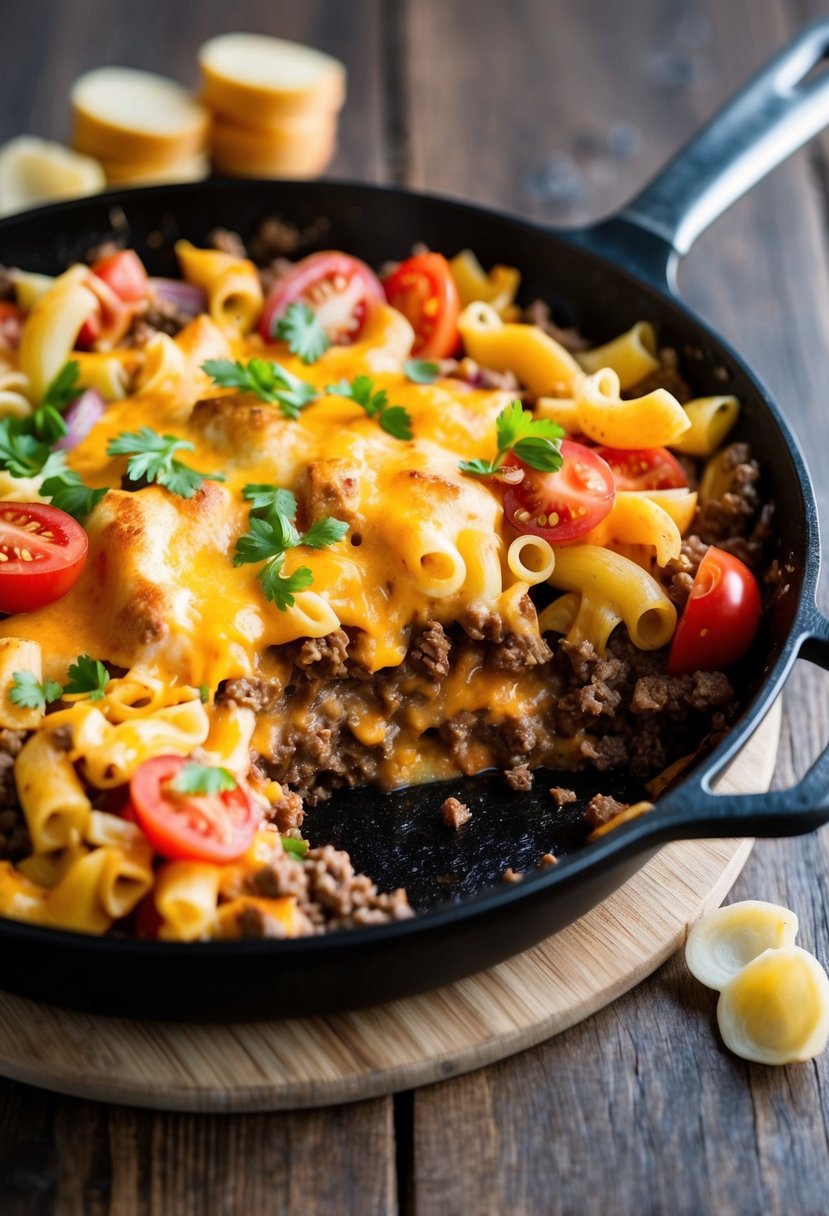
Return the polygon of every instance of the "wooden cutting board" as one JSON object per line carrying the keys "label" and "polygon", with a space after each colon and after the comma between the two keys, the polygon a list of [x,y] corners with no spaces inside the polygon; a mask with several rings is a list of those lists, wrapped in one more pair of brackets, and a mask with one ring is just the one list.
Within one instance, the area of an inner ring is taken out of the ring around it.
{"label": "wooden cutting board", "polygon": [[[0,993],[0,1075],[59,1092],[110,1102],[187,1111],[254,1111],[297,1108],[348,1102],[441,1080],[481,1067],[538,1043],[576,1023],[639,983],[682,945],[689,923],[721,903],[743,866],[754,842],[731,839],[675,843],[665,848],[614,895],[577,922],[523,954],[490,970],[438,990],[382,1006],[330,1017],[222,1025],[202,1025],[131,1021],[72,1012]],[[722,791],[753,792],[768,789],[772,777],[780,728],[779,702],[717,784]]]}

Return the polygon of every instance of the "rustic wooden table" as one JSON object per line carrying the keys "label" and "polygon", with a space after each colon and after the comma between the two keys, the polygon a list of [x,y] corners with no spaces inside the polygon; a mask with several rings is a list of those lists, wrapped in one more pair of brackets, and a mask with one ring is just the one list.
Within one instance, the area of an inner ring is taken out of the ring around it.
{"label": "rustic wooden table", "polygon": [[[824,1216],[829,1207],[829,1060],[777,1070],[748,1065],[724,1052],[715,1033],[713,996],[690,979],[678,957],[626,998],[551,1042],[501,1064],[421,1091],[336,1109],[243,1117],[181,1115],[99,1106],[0,1081],[0,1211],[6,1216],[88,1213],[116,1216],[257,1216],[268,1213],[443,1216],[528,1213],[756,1216],[761,1212]],[[202,0],[196,5],[160,0],[3,0],[0,51],[0,141],[22,131],[66,137],[68,85],[81,70],[107,62],[151,68],[195,83],[195,48],[210,34],[234,28],[277,33],[325,48],[347,61],[351,81],[334,174],[410,185],[468,197],[556,224],[584,222],[617,207],[801,22],[826,10],[817,0],[536,0],[303,0]],[[827,262],[828,142],[816,142],[768,179],[702,238],[681,273],[683,295],[733,341],[769,384],[807,446],[825,523],[829,525],[826,388],[829,378],[829,266]],[[732,896],[778,900],[798,910],[803,944],[829,958],[829,833],[758,844]],[[788,685],[776,783],[784,787],[803,769],[829,734],[829,701],[821,673],[802,669]]]}

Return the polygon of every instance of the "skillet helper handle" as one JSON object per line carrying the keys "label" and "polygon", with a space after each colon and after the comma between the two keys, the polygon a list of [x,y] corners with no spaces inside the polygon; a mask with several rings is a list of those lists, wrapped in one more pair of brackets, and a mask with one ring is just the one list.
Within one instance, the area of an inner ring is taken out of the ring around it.
{"label": "skillet helper handle", "polygon": [[734,202],[765,175],[829,124],[829,70],[807,81],[808,74],[829,55],[829,20],[823,19],[805,27],[792,42],[759,71],[621,212],[619,218],[662,239],[675,253],[686,254],[697,237]]}
{"label": "skillet helper handle", "polygon": [[[794,786],[762,793],[717,795],[709,789],[710,774],[699,780],[695,788],[685,789],[677,796],[676,809],[672,811],[673,794],[669,793],[657,803],[657,813],[669,823],[672,812],[676,817],[678,830],[675,834],[696,838],[738,835],[763,836],[786,836],[807,833],[829,822],[829,745],[827,745],[812,766]],[[814,620],[801,641],[798,655],[829,672],[829,620],[816,610]]]}

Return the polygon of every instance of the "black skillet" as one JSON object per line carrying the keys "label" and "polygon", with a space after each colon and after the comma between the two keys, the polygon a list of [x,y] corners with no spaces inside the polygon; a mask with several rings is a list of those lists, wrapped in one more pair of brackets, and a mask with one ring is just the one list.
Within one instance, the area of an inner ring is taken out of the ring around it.
{"label": "black skillet", "polygon": [[[619,217],[586,231],[556,232],[472,206],[397,190],[342,183],[222,182],[129,191],[44,209],[0,223],[0,261],[52,274],[110,233],[113,207],[124,210],[131,240],[154,274],[174,271],[169,242],[181,234],[200,244],[217,225],[252,234],[261,218],[275,213],[304,227],[329,222],[311,247],[343,248],[376,265],[404,254],[416,240],[449,254],[473,247],[484,265],[506,263],[521,267],[527,298],[546,297],[562,322],[576,322],[592,339],[603,340],[643,317],[656,322],[661,340],[703,352],[693,372],[700,394],[724,391],[715,369],[726,368],[729,388],[744,403],[737,436],[747,438],[766,470],[768,492],[778,504],[778,554],[786,572],[786,590],[775,600],[752,656],[753,683],[747,707],[727,738],[660,800],[655,811],[586,846],[580,812],[560,820],[551,815],[547,779],[536,782],[538,793],[513,794],[494,775],[390,794],[361,790],[342,795],[310,814],[305,825],[312,840],[338,843],[385,889],[404,883],[422,914],[410,921],[312,939],[183,945],[81,936],[0,920],[0,983],[9,990],[73,1007],[136,1016],[218,1018],[310,1014],[379,1002],[424,990],[492,965],[557,931],[608,895],[667,841],[679,838],[807,833],[829,820],[829,748],[795,787],[762,795],[714,796],[709,784],[760,722],[798,656],[829,669],[829,622],[815,607],[820,544],[814,496],[799,446],[766,390],[732,350],[676,299],[673,288],[675,264],[701,230],[752,184],[829,122],[829,76],[805,77],[829,52],[829,21],[808,28],[740,93]],[[450,832],[440,824],[439,805],[450,791],[473,803],[474,819],[462,832]],[[574,779],[583,800],[598,789],[627,800],[639,795],[631,780],[587,774]],[[562,855],[561,863],[511,886],[498,881],[506,866],[528,870],[547,849]]]}

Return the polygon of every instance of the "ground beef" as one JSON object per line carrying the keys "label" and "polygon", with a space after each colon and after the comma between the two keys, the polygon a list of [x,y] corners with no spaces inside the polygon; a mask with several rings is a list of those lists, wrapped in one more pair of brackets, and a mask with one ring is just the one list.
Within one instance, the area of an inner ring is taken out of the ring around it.
{"label": "ground beef", "polygon": [[409,660],[413,666],[423,671],[428,675],[437,678],[445,677],[450,672],[449,657],[452,644],[442,625],[436,621],[429,621],[423,631],[417,637],[409,651]]}
{"label": "ground beef", "polygon": [[612,796],[597,794],[590,800],[583,815],[591,826],[597,827],[607,823],[627,808],[627,804],[616,800]]}
{"label": "ground beef", "polygon": [[232,257],[242,259],[247,258],[247,250],[239,234],[234,231],[220,227],[213,230],[209,235],[209,246],[214,249],[227,254]]}
{"label": "ground beef", "polygon": [[121,346],[134,347],[143,347],[160,332],[173,337],[192,320],[192,314],[185,311],[172,301],[155,299],[150,301],[145,311],[137,314],[121,342]]}
{"label": "ground beef", "polygon": [[304,860],[298,860],[286,854],[256,873],[248,880],[244,893],[267,898],[293,897],[297,899],[300,915],[306,920],[311,934],[322,934],[336,929],[382,923],[409,918],[412,914],[405,891],[400,889],[387,893],[379,893],[375,885],[366,875],[356,874],[348,854],[327,845],[309,850]]}
{"label": "ground beef", "polygon": [[441,809],[443,823],[446,827],[457,829],[467,823],[472,817],[472,813],[468,805],[453,797],[448,797],[444,802]]}
{"label": "ground beef", "polygon": [[296,254],[302,245],[305,238],[300,228],[296,225],[273,216],[264,220],[251,240],[246,254],[259,264],[267,263],[276,258],[288,258]]}
{"label": "ground beef", "polygon": [[501,617],[482,604],[477,603],[469,606],[460,616],[459,623],[468,636],[474,640],[479,641],[485,640],[494,643],[500,643],[504,637],[503,621]]}
{"label": "ground beef", "polygon": [[499,645],[491,647],[489,653],[489,662],[492,667],[498,670],[517,672],[546,663],[552,656],[552,652],[544,639],[535,634],[520,634],[510,633]]}
{"label": "ground beef", "polygon": [[20,805],[14,777],[14,762],[22,747],[26,737],[25,732],[0,728],[0,860],[18,860],[31,852],[31,842],[22,809]]}
{"label": "ground beef", "polygon": [[679,611],[683,609],[690,593],[698,567],[710,545],[695,534],[690,534],[682,541],[680,557],[669,561],[662,576],[666,583],[668,595]]}
{"label": "ground beef", "polygon": [[571,352],[576,352],[588,349],[592,345],[575,327],[561,328],[553,322],[550,308],[543,300],[537,299],[524,309],[522,320],[541,329],[567,350]]}
{"label": "ground beef", "polygon": [[727,489],[719,498],[711,499],[700,506],[694,524],[694,531],[702,541],[733,553],[751,567],[758,569],[765,564],[765,547],[772,534],[774,508],[772,503],[763,503],[759,490],[760,468],[746,443],[733,443],[724,449],[719,458],[719,470],[727,482]]}
{"label": "ground beef", "polygon": [[660,366],[649,375],[621,393],[623,398],[636,398],[661,388],[671,393],[682,404],[692,399],[694,394],[680,373],[678,356],[675,349],[667,347],[659,350],[659,360]]}
{"label": "ground beef", "polygon": [[519,792],[525,792],[530,790],[533,785],[533,776],[532,772],[527,765],[519,765],[504,772],[505,779],[509,787],[513,790]]}
{"label": "ground beef", "polygon": [[556,807],[560,809],[565,805],[572,803],[577,801],[577,796],[574,790],[558,786],[550,788],[550,794]]}
{"label": "ground beef", "polygon": [[623,735],[611,734],[605,734],[594,738],[590,737],[583,740],[579,746],[579,754],[582,759],[588,761],[597,771],[602,772],[625,767],[629,761],[629,751],[627,739]]}
{"label": "ground beef", "polygon": [[[304,491],[305,504],[309,522],[314,522],[325,516],[351,520],[359,508],[360,496],[360,469],[344,459],[330,458],[311,462],[307,467]],[[356,542],[356,535],[352,533],[352,543]]]}
{"label": "ground beef", "polygon": [[219,704],[229,702],[239,706],[252,709],[258,713],[270,710],[282,694],[282,685],[276,681],[272,681],[250,677],[243,677],[226,681],[220,685],[216,699]]}
{"label": "ground beef", "polygon": [[274,824],[282,834],[301,828],[305,816],[302,797],[296,792],[288,790],[283,790],[282,797],[277,801],[271,804],[266,816],[268,820]]}
{"label": "ground beef", "polygon": [[349,639],[343,629],[338,629],[321,638],[309,638],[303,642],[294,661],[296,667],[309,677],[327,680],[344,678],[348,672],[347,663]]}
{"label": "ground beef", "polygon": [[110,257],[122,252],[125,247],[123,242],[116,239],[110,238],[86,250],[84,257],[84,261],[90,265],[101,259]]}
{"label": "ground beef", "polygon": [[489,390],[502,390],[517,394],[520,393],[520,383],[513,371],[498,371],[481,367],[467,355],[459,361],[452,358],[446,358],[438,361],[439,374],[444,377],[456,379],[477,388]]}

